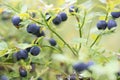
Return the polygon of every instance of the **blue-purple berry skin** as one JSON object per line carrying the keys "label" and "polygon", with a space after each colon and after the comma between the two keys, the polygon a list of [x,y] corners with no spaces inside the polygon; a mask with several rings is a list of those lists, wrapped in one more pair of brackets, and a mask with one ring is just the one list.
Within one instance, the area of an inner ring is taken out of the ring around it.
{"label": "blue-purple berry skin", "polygon": [[56,46],[57,42],[52,38],[48,40],[50,41],[49,42],[51,46]]}
{"label": "blue-purple berry skin", "polygon": [[61,12],[59,15],[61,16],[62,21],[66,21],[67,19],[68,18],[66,13],[65,12]]}
{"label": "blue-purple berry skin", "polygon": [[120,12],[111,12],[112,17],[115,18],[119,18],[120,16]]}
{"label": "blue-purple berry skin", "polygon": [[35,35],[38,33],[39,33],[40,27],[39,27],[35,24],[29,24],[27,27],[27,32]]}
{"label": "blue-purple berry skin", "polygon": [[117,24],[115,20],[109,20],[107,25],[109,30],[115,27],[117,27]]}
{"label": "blue-purple berry skin", "polygon": [[26,77],[27,75],[27,71],[24,69],[19,69],[19,73],[21,77]]}
{"label": "blue-purple berry skin", "polygon": [[81,72],[88,69],[88,65],[84,63],[77,63],[73,65],[73,69],[77,72]]}
{"label": "blue-purple berry skin", "polygon": [[2,75],[0,78],[0,80],[9,80],[7,76],[6,75]]}
{"label": "blue-purple berry skin", "polygon": [[30,53],[34,56],[37,56],[40,52],[40,48],[36,46],[34,46],[30,49]]}
{"label": "blue-purple berry skin", "polygon": [[45,32],[43,31],[40,32],[35,35],[38,37],[40,37],[45,36]]}
{"label": "blue-purple berry skin", "polygon": [[25,50],[21,50],[16,53],[15,54],[15,55],[17,59],[17,60],[26,59],[28,58],[28,52]]}
{"label": "blue-purple berry skin", "polygon": [[107,25],[106,21],[102,20],[100,20],[99,22],[98,20],[97,27],[99,30],[105,30],[107,26]]}
{"label": "blue-purple berry skin", "polygon": [[58,25],[60,24],[62,20],[60,15],[58,15],[52,20],[53,24]]}
{"label": "blue-purple berry skin", "polygon": [[13,16],[12,18],[12,22],[14,26],[20,26],[20,24],[21,20],[19,16]]}

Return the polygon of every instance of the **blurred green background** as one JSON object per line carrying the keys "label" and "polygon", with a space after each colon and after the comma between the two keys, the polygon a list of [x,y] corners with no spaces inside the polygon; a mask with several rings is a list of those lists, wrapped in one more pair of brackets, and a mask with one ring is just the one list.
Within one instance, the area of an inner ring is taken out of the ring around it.
{"label": "blurred green background", "polygon": [[[11,21],[12,16],[16,15],[16,13],[12,12],[10,9],[5,6],[4,7],[4,3],[10,3],[8,4],[16,7],[20,2],[20,5],[27,6],[29,10],[36,10],[48,4],[47,6],[53,8],[63,8],[68,2],[72,2],[76,0],[0,0],[0,41],[4,41],[8,43],[9,47],[19,46],[17,45],[20,44],[29,44],[36,38],[35,36],[28,33],[27,34],[26,27],[25,27],[18,29],[15,27],[13,25]],[[101,7],[97,6],[99,5],[104,7],[105,8],[106,8],[106,4],[107,3],[103,2],[107,0],[79,0],[73,5],[81,5],[85,7],[89,12],[87,13],[87,17],[85,23],[83,32],[84,36],[88,35],[90,28],[90,32],[89,43],[90,45],[94,38],[94,36],[98,35],[95,33],[99,33],[99,30],[97,30],[96,25],[96,24],[100,18],[100,17],[105,15],[106,14],[105,10]],[[77,21],[75,17],[69,13],[68,9],[66,9],[65,12],[66,12],[68,16],[68,20],[64,22],[58,26],[53,25],[53,27],[57,27],[56,28],[57,33],[61,35],[65,40],[67,42],[71,45],[73,46],[74,42],[72,42],[75,38],[79,38],[79,34],[77,26]],[[119,51],[120,53],[120,43],[119,45],[120,39],[120,18],[116,20],[117,22],[117,27],[114,33],[107,35],[102,36],[101,40],[99,45],[103,48],[104,48],[109,51],[117,52]],[[45,50],[45,52],[42,52],[46,55],[44,55],[40,57],[36,57],[39,58],[41,61],[45,62],[43,59],[44,57],[45,59],[49,58],[50,53],[49,55],[46,54],[49,53],[51,52]],[[45,34],[46,32],[46,38],[44,39],[48,39],[50,38],[49,34],[50,36],[49,31],[48,33],[46,29]],[[59,72],[50,70],[52,71],[49,72],[53,75],[59,74]],[[120,11],[120,5],[118,5],[111,11],[114,11],[119,9]],[[53,63],[56,67],[60,68],[56,62],[57,61],[53,61]],[[81,9],[80,16],[83,17],[82,15],[83,15],[82,9],[80,8]],[[51,79],[55,80],[55,77],[53,76],[49,76],[52,77]],[[66,48],[63,50],[68,53],[70,52],[66,50]],[[58,39],[55,35],[55,39],[59,40]],[[48,44],[48,42],[45,42],[45,44]],[[38,66],[37,66],[38,68],[40,67]],[[6,12],[8,13],[3,13]],[[48,63],[49,65],[49,60]],[[46,70],[46,65],[45,68]],[[33,59],[35,59],[34,57]],[[46,62],[47,63],[47,59]],[[45,76],[47,76],[46,74]],[[54,7],[51,7],[52,6]],[[110,17],[110,14],[109,15]]]}

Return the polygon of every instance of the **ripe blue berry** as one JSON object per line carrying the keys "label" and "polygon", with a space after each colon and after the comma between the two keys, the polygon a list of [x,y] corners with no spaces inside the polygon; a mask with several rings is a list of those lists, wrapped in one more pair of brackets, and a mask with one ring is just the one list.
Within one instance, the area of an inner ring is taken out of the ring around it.
{"label": "ripe blue berry", "polygon": [[100,30],[105,30],[107,26],[107,25],[106,21],[102,20],[100,20],[97,24],[97,28]]}
{"label": "ripe blue berry", "polygon": [[45,35],[44,31],[42,31],[36,34],[37,37],[45,36]]}
{"label": "ripe blue berry", "polygon": [[19,71],[20,76],[22,77],[26,77],[27,75],[27,71],[24,69],[20,68]]}
{"label": "ripe blue berry", "polygon": [[70,14],[72,12],[78,12],[78,8],[75,8],[75,6],[70,6],[69,9]]}
{"label": "ripe blue berry", "polygon": [[52,21],[55,25],[59,25],[60,24],[62,20],[60,15],[57,15]]}
{"label": "ripe blue berry", "polygon": [[68,18],[66,13],[65,12],[61,12],[59,15],[61,16],[62,21],[66,21],[67,19]]}
{"label": "ripe blue berry", "polygon": [[51,46],[55,46],[57,44],[55,40],[52,38],[48,40],[50,41],[49,42]]}
{"label": "ripe blue berry", "polygon": [[35,35],[38,33],[39,33],[40,27],[39,27],[35,24],[29,24],[27,27],[27,32]]}
{"label": "ripe blue berry", "polygon": [[120,16],[120,12],[111,12],[112,17],[115,18],[119,18]]}
{"label": "ripe blue berry", "polygon": [[108,21],[108,25],[107,25],[109,30],[112,28],[117,26],[117,24],[115,20],[110,20]]}
{"label": "ripe blue berry", "polygon": [[12,22],[14,26],[20,26],[20,24],[21,20],[19,16],[13,16],[12,18]]}
{"label": "ripe blue berry", "polygon": [[0,80],[9,80],[7,76],[3,75],[0,77]]}
{"label": "ripe blue berry", "polygon": [[37,80],[41,80],[43,79],[39,77]]}
{"label": "ripe blue berry", "polygon": [[21,50],[16,53],[15,54],[15,55],[17,59],[18,60],[23,59],[27,59],[28,57],[28,52],[25,50]]}
{"label": "ripe blue berry", "polygon": [[83,63],[77,63],[73,65],[73,69],[78,72],[83,72],[81,71],[87,70],[88,66],[87,64]]}
{"label": "ripe blue berry", "polygon": [[37,56],[40,52],[40,48],[36,46],[35,46],[30,49],[30,53],[34,56]]}
{"label": "ripe blue berry", "polygon": [[29,47],[25,49],[27,52],[30,52],[31,47]]}

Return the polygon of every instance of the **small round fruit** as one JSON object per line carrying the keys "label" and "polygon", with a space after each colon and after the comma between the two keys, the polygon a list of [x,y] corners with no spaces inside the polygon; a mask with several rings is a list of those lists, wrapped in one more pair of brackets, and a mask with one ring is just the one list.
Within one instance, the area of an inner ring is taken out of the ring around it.
{"label": "small round fruit", "polygon": [[27,71],[24,69],[20,68],[19,71],[20,76],[22,77],[26,77],[27,75]]}
{"label": "small round fruit", "polygon": [[55,46],[57,44],[55,40],[52,38],[48,40],[50,41],[49,42],[51,46]]}
{"label": "small round fruit", "polygon": [[105,30],[107,26],[107,25],[106,21],[102,20],[100,20],[97,24],[97,28],[100,30]]}
{"label": "small round fruit", "polygon": [[0,80],[9,80],[7,76],[6,75],[2,75],[0,78]]}
{"label": "small round fruit", "polygon": [[119,18],[120,16],[120,12],[111,12],[112,17],[115,18]]}
{"label": "small round fruit", "polygon": [[26,59],[28,58],[28,52],[25,50],[21,50],[16,53],[15,54],[15,55],[17,59],[17,60]]}
{"label": "small round fruit", "polygon": [[30,53],[34,56],[37,56],[40,52],[40,48],[36,46],[34,46],[30,49]]}
{"label": "small round fruit", "polygon": [[72,6],[69,7],[69,11],[70,13],[73,12],[78,12],[78,8],[76,8],[76,7],[72,5]]}
{"label": "small round fruit", "polygon": [[61,16],[62,21],[66,21],[67,19],[68,18],[66,13],[65,12],[61,12],[59,15]]}
{"label": "small round fruit", "polygon": [[35,35],[38,33],[39,33],[40,27],[39,27],[35,24],[29,24],[27,27],[27,32]]}
{"label": "small round fruit", "polygon": [[115,20],[110,20],[108,21],[108,25],[107,25],[109,30],[115,27],[117,27],[117,24]]}
{"label": "small round fruit", "polygon": [[36,34],[37,37],[45,36],[45,35],[44,31],[42,31]]}
{"label": "small round fruit", "polygon": [[73,69],[78,72],[81,72],[88,69],[88,65],[84,63],[77,63],[73,65]]}
{"label": "small round fruit", "polygon": [[27,52],[30,52],[31,47],[29,47],[25,49]]}
{"label": "small round fruit", "polygon": [[13,16],[12,18],[12,22],[14,26],[20,26],[20,24],[21,20],[19,16]]}
{"label": "small round fruit", "polygon": [[52,21],[55,25],[59,25],[60,24],[62,20],[60,15],[57,15]]}

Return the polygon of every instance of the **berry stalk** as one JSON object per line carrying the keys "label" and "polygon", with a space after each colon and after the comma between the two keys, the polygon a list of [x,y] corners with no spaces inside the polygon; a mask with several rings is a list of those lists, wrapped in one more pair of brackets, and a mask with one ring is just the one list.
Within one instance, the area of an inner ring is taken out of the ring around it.
{"label": "berry stalk", "polygon": [[41,13],[42,16],[44,20],[50,31],[54,33],[65,45],[66,43],[66,45],[71,51],[76,57],[77,55],[76,54],[69,44],[58,34],[54,31],[46,21],[46,20],[43,14]]}

